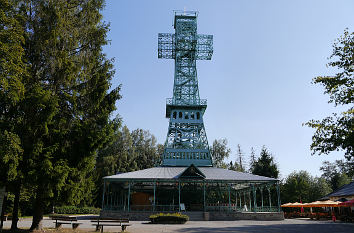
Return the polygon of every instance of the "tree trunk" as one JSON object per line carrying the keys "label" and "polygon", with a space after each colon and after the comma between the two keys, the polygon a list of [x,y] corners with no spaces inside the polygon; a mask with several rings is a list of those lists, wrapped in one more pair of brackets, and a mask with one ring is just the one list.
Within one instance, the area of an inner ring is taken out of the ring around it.
{"label": "tree trunk", "polygon": [[19,218],[18,214],[19,212],[19,202],[21,190],[21,186],[19,183],[17,190],[16,188],[14,195],[15,193],[14,205],[12,215],[12,222],[11,229],[12,231],[16,231],[18,228],[17,226]]}
{"label": "tree trunk", "polygon": [[42,230],[42,223],[44,208],[44,202],[42,194],[43,193],[40,187],[38,187],[36,195],[35,203],[33,211],[33,217],[32,224],[30,230]]}
{"label": "tree trunk", "polygon": [[0,227],[0,232],[2,232],[3,227],[3,223],[5,211],[7,202],[7,188],[5,188],[5,195],[3,201],[2,210],[0,210],[1,212],[1,218],[0,216],[1,220]]}

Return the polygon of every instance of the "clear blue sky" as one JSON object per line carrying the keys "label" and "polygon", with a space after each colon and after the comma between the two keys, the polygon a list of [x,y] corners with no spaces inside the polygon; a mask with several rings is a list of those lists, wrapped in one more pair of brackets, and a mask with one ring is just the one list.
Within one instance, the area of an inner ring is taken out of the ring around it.
{"label": "clear blue sky", "polygon": [[172,97],[174,70],[174,60],[157,59],[157,35],[161,32],[173,33],[173,10],[194,10],[199,12],[198,21],[198,34],[212,34],[214,38],[214,53],[211,61],[197,61],[200,96],[208,100],[208,107],[204,116],[204,121],[210,146],[215,139],[226,138],[232,151],[230,159],[235,160],[237,144],[240,144],[245,156],[249,156],[251,147],[255,148],[258,155],[263,144],[272,152],[279,166],[283,178],[293,171],[306,170],[313,175],[320,175],[319,167],[324,160],[332,161],[343,158],[343,152],[338,152],[325,156],[311,156],[310,146],[313,130],[301,125],[311,119],[321,119],[336,110],[328,102],[328,96],[324,96],[322,87],[311,84],[313,78],[320,75],[332,75],[335,71],[327,68],[328,58],[331,54],[333,42],[343,33],[344,29],[354,30],[354,1],[338,0],[334,1],[314,0],[290,1],[252,1],[248,0],[212,1],[202,0],[198,1],[184,0],[175,1],[159,0],[140,1],[134,0],[111,0],[106,2],[106,8],[103,12],[104,20],[112,25],[108,37],[112,43],[104,48],[108,57],[113,58],[116,71],[112,87],[122,84],[122,98],[117,104],[117,112],[123,117],[124,123],[132,130],[138,128],[146,129],[156,136],[159,143],[163,143],[166,137],[168,126],[168,120],[164,118],[165,110],[165,99]]}

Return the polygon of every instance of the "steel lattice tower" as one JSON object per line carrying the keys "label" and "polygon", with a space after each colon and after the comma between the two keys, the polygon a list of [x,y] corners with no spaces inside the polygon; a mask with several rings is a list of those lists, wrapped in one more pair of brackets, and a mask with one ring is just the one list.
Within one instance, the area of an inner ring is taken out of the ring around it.
{"label": "steel lattice tower", "polygon": [[167,137],[164,150],[162,166],[188,166],[191,164],[198,166],[212,166],[212,162],[203,120],[203,116],[207,106],[207,100],[199,98],[199,92],[196,65],[196,60],[210,60],[213,52],[213,35],[197,35],[197,12],[175,12],[174,21],[175,34],[165,33],[159,33],[158,38],[158,58],[175,59],[175,70],[174,79],[173,98],[168,98],[166,104],[166,118],[169,118],[169,125]]}

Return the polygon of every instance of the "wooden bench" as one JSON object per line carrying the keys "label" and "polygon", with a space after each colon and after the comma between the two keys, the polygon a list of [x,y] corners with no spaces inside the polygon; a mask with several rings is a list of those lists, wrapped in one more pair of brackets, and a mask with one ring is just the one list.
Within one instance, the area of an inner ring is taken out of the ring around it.
{"label": "wooden bench", "polygon": [[96,231],[101,231],[101,233],[103,233],[103,227],[106,226],[120,226],[122,230],[123,233],[129,225],[130,226],[132,225],[130,224],[129,223],[129,219],[110,218],[109,218],[97,218],[99,219],[91,220],[91,222],[95,222],[95,224],[91,224],[96,226]]}
{"label": "wooden bench", "polygon": [[72,225],[72,229],[74,229],[78,228],[79,225],[83,223],[77,223],[77,219],[76,217],[64,216],[51,216],[49,217],[53,220],[55,220],[55,228],[60,228],[62,224],[70,224]]}
{"label": "wooden bench", "polygon": [[4,214],[3,217],[3,221],[7,221],[8,219],[9,214],[8,216],[8,214]]}

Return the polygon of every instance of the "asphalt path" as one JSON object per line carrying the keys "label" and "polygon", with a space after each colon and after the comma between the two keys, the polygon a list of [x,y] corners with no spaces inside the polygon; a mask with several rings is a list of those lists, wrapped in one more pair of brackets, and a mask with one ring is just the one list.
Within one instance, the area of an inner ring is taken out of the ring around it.
{"label": "asphalt path", "polygon": [[[211,232],[219,232],[223,233],[234,232],[239,233],[243,232],[246,233],[300,233],[304,232],[315,233],[354,233],[354,223],[347,223],[327,221],[320,221],[305,219],[288,219],[281,221],[252,221],[248,220],[226,221],[189,221],[185,224],[150,224],[145,221],[130,221],[132,225],[127,228],[127,231],[131,233],[147,233],[170,232],[190,233]],[[83,223],[79,226],[80,231],[85,231],[94,232],[95,228],[89,220],[79,220],[78,222]],[[19,222],[19,227],[25,229],[30,227],[31,223],[31,219],[21,219]],[[54,228],[53,220],[43,219],[43,228]],[[105,227],[104,232],[120,232],[120,227]],[[3,228],[10,228],[11,224],[11,221],[6,221]],[[72,225],[63,225],[64,228],[70,228]]]}

